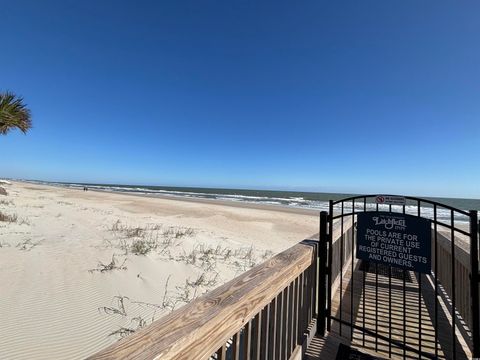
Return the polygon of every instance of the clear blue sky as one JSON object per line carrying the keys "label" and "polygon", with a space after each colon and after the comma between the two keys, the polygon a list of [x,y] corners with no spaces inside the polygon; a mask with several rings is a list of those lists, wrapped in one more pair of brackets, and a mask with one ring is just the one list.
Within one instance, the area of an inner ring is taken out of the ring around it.
{"label": "clear blue sky", "polygon": [[23,96],[33,112],[34,128],[25,136],[17,131],[0,138],[0,176],[49,180],[194,186],[263,188],[350,192],[380,192],[480,198],[480,0],[463,1],[263,1],[17,1],[2,1],[1,10],[0,90],[11,90]]}

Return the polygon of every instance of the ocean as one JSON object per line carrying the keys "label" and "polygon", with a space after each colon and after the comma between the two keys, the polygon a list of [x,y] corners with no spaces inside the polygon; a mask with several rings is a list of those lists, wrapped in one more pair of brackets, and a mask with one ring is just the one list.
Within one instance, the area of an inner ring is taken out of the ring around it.
{"label": "ocean", "polygon": [[[130,185],[51,182],[31,180],[29,182],[73,188],[80,188],[87,187],[93,190],[108,191],[155,196],[165,195],[184,198],[195,198],[221,200],[236,202],[273,205],[316,210],[328,210],[328,201],[354,196],[354,194],[288,191],[235,189],[217,188],[178,187],[162,186]],[[480,199],[448,198],[439,198],[425,197],[423,198],[464,210],[480,210]],[[450,211],[440,208],[436,211],[438,218],[446,222],[450,221]],[[433,218],[433,208],[424,203],[421,209],[423,216]],[[416,203],[407,201],[406,212],[416,214],[417,209]],[[458,213],[454,213],[455,221],[466,222],[467,218]],[[363,209],[363,203],[355,205],[359,210]],[[373,209],[376,204],[370,203],[366,206]],[[393,211],[400,211],[399,207],[393,206]],[[348,206],[343,211],[348,212]]]}

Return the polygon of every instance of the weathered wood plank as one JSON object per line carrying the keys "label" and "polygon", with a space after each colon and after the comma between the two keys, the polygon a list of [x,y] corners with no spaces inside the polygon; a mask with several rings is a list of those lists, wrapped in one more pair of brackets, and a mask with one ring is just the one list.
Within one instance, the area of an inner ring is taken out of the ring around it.
{"label": "weathered wood plank", "polygon": [[240,331],[233,336],[232,348],[232,352],[233,360],[239,360],[240,358],[240,344],[241,336]]}
{"label": "weathered wood plank", "polygon": [[156,321],[147,327],[93,355],[89,359],[203,359],[207,358],[219,348],[286,287],[311,265],[315,255],[313,243],[306,240],[292,247],[241,275],[220,287],[162,318]]}
{"label": "weathered wood plank", "polygon": [[275,354],[275,345],[277,329],[277,316],[278,302],[276,297],[271,303],[270,308],[270,321],[268,325],[269,331],[268,329],[269,334],[268,339],[268,349],[267,353],[268,357],[268,360],[276,360],[274,356]]}
{"label": "weathered wood plank", "polygon": [[268,347],[269,327],[268,325],[270,321],[270,305],[269,303],[262,311],[261,333],[261,343],[260,341],[261,349],[260,358],[265,359],[268,352]]}
{"label": "weathered wood plank", "polygon": [[252,338],[251,333],[253,321],[253,319],[248,322],[247,323],[244,328],[244,334],[242,348],[242,354],[241,358],[244,360],[250,360],[250,357],[252,345]]}
{"label": "weathered wood plank", "polygon": [[287,327],[286,333],[287,331],[286,356],[287,360],[289,358],[291,354],[293,349],[292,340],[294,336],[294,327],[292,326],[293,316],[294,307],[293,304],[293,297],[294,283],[293,283],[289,286],[288,291],[288,313],[287,323],[286,327]]}
{"label": "weathered wood plank", "polygon": [[282,359],[282,351],[281,346],[282,348],[283,338],[282,334],[283,329],[282,322],[283,324],[284,304],[284,295],[283,297],[284,292],[281,292],[277,297],[277,307],[276,322],[275,327],[276,333],[274,351],[274,359]]}
{"label": "weathered wood plank", "polygon": [[293,293],[294,297],[293,310],[292,333],[292,349],[296,349],[295,348],[298,342],[298,315],[299,311],[298,308],[299,290],[298,292],[300,278],[297,278],[294,283]]}
{"label": "weathered wood plank", "polygon": [[217,359],[220,360],[225,360],[227,359],[226,352],[226,344],[224,344],[217,352]]}
{"label": "weathered wood plank", "polygon": [[264,312],[262,309],[262,311],[258,313],[254,319],[254,327],[252,335],[252,339],[253,355],[252,359],[255,360],[260,360],[261,352],[261,333],[260,329],[261,327],[262,315]]}

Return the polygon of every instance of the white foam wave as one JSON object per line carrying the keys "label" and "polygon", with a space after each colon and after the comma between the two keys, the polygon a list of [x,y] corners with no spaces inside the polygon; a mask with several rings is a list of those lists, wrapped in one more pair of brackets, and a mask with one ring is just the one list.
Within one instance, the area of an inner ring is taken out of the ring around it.
{"label": "white foam wave", "polygon": [[[298,196],[282,197],[253,195],[214,193],[159,189],[152,189],[147,187],[143,187],[104,185],[88,185],[88,188],[98,190],[106,191],[125,192],[148,195],[166,195],[176,197],[201,198],[250,203],[279,205],[297,208],[310,209],[321,211],[329,210],[329,201],[313,200]],[[451,214],[450,210],[442,208],[438,208],[436,214],[437,219],[447,224],[451,224]],[[428,206],[422,206],[419,211],[422,216],[433,220],[435,216],[433,208]],[[82,184],[72,183],[67,184],[63,183],[53,183],[36,181],[31,182],[69,187],[80,188],[86,186]],[[418,209],[416,205],[405,205],[405,214],[418,215]],[[467,222],[469,218],[455,211],[454,216],[454,222]],[[343,209],[344,213],[352,213],[352,202],[345,202]],[[355,212],[364,211],[364,206],[363,202],[355,202]],[[376,204],[371,203],[367,203],[365,209],[368,211],[376,210]],[[402,206],[392,205],[392,212],[403,212]],[[388,205],[379,205],[379,211],[389,211]],[[336,206],[333,211],[338,214],[341,210],[339,206]]]}

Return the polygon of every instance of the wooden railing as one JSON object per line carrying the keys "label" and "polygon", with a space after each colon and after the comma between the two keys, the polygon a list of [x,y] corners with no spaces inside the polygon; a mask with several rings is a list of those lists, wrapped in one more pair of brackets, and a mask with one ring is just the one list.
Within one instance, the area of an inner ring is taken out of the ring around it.
{"label": "wooden railing", "polygon": [[310,333],[309,328],[316,313],[317,240],[305,240],[188,304],[153,323],[149,326],[116,343],[92,356],[91,359],[219,359],[280,359],[301,358],[302,350],[306,348]]}
{"label": "wooden railing", "polygon": [[[471,330],[472,328],[472,309],[470,291],[470,256],[469,245],[470,239],[460,236],[455,236],[455,259],[454,263],[455,269],[454,273],[455,303],[456,310],[461,316]],[[453,299],[452,274],[452,255],[450,234],[438,231],[437,234],[437,256],[434,255],[435,249],[432,245],[432,268],[435,268],[435,260],[439,259],[437,268],[438,274],[435,274],[439,283],[450,299]]]}
{"label": "wooden railing", "polygon": [[331,272],[332,278],[332,286],[331,293],[335,294],[340,286],[340,282],[342,277],[348,269],[352,260],[352,256],[355,252],[355,249],[352,249],[352,244],[354,237],[354,233],[352,227],[353,222],[351,218],[343,219],[343,224],[341,219],[335,221],[333,225],[332,248],[332,268]]}

